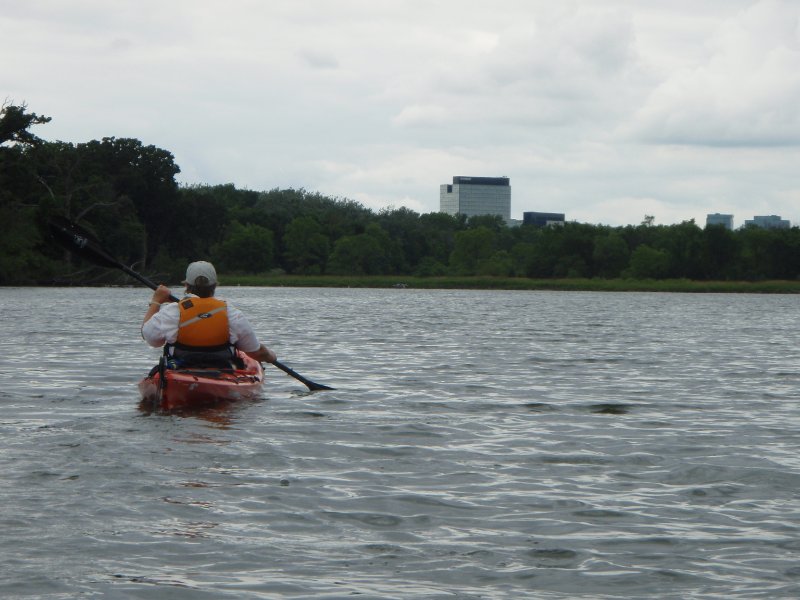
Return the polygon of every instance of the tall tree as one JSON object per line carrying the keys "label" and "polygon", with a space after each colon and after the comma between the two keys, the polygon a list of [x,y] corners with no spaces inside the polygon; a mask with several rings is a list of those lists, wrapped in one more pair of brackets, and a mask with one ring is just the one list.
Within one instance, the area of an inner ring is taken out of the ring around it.
{"label": "tall tree", "polygon": [[274,236],[271,230],[254,224],[242,225],[234,222],[229,236],[222,242],[212,249],[212,258],[222,270],[231,272],[250,273],[255,274],[265,272],[273,266],[274,250]]}
{"label": "tall tree", "polygon": [[703,279],[713,279],[722,280],[736,277],[737,263],[740,253],[741,242],[734,232],[728,229],[723,225],[709,225],[704,229],[701,266]]}
{"label": "tall tree", "polygon": [[40,196],[40,186],[34,179],[28,153],[30,149],[40,145],[44,142],[28,130],[33,126],[50,122],[50,118],[27,112],[26,105],[15,105],[5,101],[0,108],[0,220],[4,225],[4,232],[0,239],[0,285],[36,283],[54,272],[55,265],[45,251],[42,232],[38,224]]}
{"label": "tall tree", "polygon": [[668,252],[670,259],[669,276],[674,277],[696,279],[702,276],[703,231],[696,225],[693,219],[671,226],[660,228],[658,247]]}
{"label": "tall tree", "polygon": [[28,130],[33,126],[50,122],[52,118],[27,112],[27,107],[25,104],[19,105],[4,102],[0,108],[0,146],[10,143],[12,144],[35,145],[43,141]]}
{"label": "tall tree", "polygon": [[286,260],[291,272],[301,274],[320,274],[324,271],[330,250],[330,243],[328,237],[322,233],[322,228],[316,220],[309,216],[295,218],[287,227],[284,238]]}
{"label": "tall tree", "polygon": [[659,250],[644,244],[635,249],[631,256],[629,269],[624,274],[624,276],[639,279],[661,279],[667,277],[669,273],[670,263],[670,257],[668,252],[664,250]]}
{"label": "tall tree", "polygon": [[447,265],[454,246],[456,232],[464,229],[466,220],[464,215],[454,216],[438,212],[421,215],[419,219],[420,231],[425,243],[423,257],[430,257],[434,262],[428,261],[427,265]]}
{"label": "tall tree", "polygon": [[107,137],[99,141],[94,140],[85,144],[87,159],[108,177],[116,194],[130,198],[145,229],[146,237],[143,243],[141,260],[143,267],[155,256],[175,228],[180,227],[181,215],[174,209],[179,189],[174,177],[180,170],[170,152],[151,145],[146,146],[136,139]]}
{"label": "tall tree", "polygon": [[350,275],[368,275],[391,274],[396,272],[400,252],[399,247],[379,225],[373,223],[368,225],[364,233],[340,238],[335,244],[328,265],[328,271],[333,274]]}
{"label": "tall tree", "polygon": [[180,217],[170,229],[169,234],[162,247],[170,255],[182,263],[205,259],[210,255],[211,248],[225,239],[227,225],[232,222],[230,214],[235,205],[224,195],[215,194],[212,188],[202,186],[180,187],[171,212]]}
{"label": "tall tree", "polygon": [[594,265],[595,274],[605,278],[617,278],[627,266],[630,254],[628,247],[622,236],[615,232],[610,232],[606,235],[600,235],[595,238],[592,258]]}
{"label": "tall tree", "polygon": [[480,226],[474,229],[469,229],[455,234],[455,244],[450,259],[450,264],[455,273],[461,275],[471,275],[476,273],[479,261],[488,259],[495,253],[495,245],[496,233],[485,226]]}

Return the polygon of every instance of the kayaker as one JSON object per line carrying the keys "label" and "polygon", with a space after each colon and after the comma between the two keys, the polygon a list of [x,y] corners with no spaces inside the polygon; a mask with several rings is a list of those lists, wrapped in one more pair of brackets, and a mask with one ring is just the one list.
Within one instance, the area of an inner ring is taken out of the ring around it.
{"label": "kayaker", "polygon": [[153,347],[167,346],[167,353],[178,361],[187,364],[198,365],[203,362],[214,362],[232,356],[230,348],[234,347],[258,361],[272,363],[277,360],[276,354],[260,342],[254,330],[241,311],[214,297],[217,284],[217,274],[213,265],[205,261],[197,261],[188,265],[184,282],[187,296],[177,303],[170,301],[171,289],[161,284],[154,292],[145,314],[141,332],[146,342]]}

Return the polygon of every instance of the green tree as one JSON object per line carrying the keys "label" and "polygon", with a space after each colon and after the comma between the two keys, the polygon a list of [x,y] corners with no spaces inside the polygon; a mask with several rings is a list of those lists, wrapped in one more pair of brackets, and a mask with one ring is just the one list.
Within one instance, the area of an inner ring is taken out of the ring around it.
{"label": "green tree", "polygon": [[736,277],[737,263],[740,253],[740,241],[734,233],[723,225],[710,225],[705,228],[703,238],[701,266],[703,279],[721,280],[730,279]]}
{"label": "green tree", "polygon": [[44,142],[28,130],[33,126],[50,122],[50,118],[27,112],[27,107],[4,102],[0,108],[0,220],[4,225],[4,232],[0,239],[0,285],[38,283],[50,277],[56,269],[53,252],[48,250],[40,223],[40,207],[43,189],[35,180],[30,158],[30,151]]}
{"label": "green tree", "polygon": [[52,277],[56,270],[56,264],[40,251],[43,241],[35,216],[36,208],[23,206],[0,206],[0,221],[13,226],[7,227],[0,239],[0,285],[28,285],[41,283],[47,278]]}
{"label": "green tree", "polygon": [[19,105],[4,102],[0,108],[0,147],[6,143],[28,145],[37,145],[43,141],[28,130],[33,126],[50,122],[51,118],[27,112],[27,107],[25,104]]}
{"label": "green tree", "polygon": [[556,262],[553,272],[555,277],[588,277],[592,275],[592,261],[594,249],[594,243],[597,233],[596,228],[592,225],[576,223],[567,223],[560,227],[550,227],[546,229],[551,231],[556,247],[556,252],[560,257]]}
{"label": "green tree", "polygon": [[436,259],[430,256],[427,256],[422,258],[414,273],[415,276],[420,277],[429,277],[442,276],[447,274],[447,267]]}
{"label": "green tree", "polygon": [[517,242],[512,249],[511,254],[516,275],[530,278],[543,277],[542,272],[550,273],[551,271],[549,266],[542,263],[545,263],[537,245],[531,242]]}
{"label": "green tree", "polygon": [[514,272],[514,262],[510,253],[505,250],[499,250],[486,259],[481,259],[477,261],[476,270],[477,275],[505,277],[513,276]]}
{"label": "green tree", "polygon": [[368,275],[379,274],[385,258],[377,238],[364,234],[357,235],[345,236],[336,241],[328,265],[328,273],[343,275]]}
{"label": "green tree", "polygon": [[175,177],[180,170],[170,152],[151,145],[146,146],[138,139],[106,137],[99,141],[92,141],[80,146],[86,160],[107,179],[114,195],[128,197],[135,207],[138,217],[143,225],[146,236],[143,241],[141,263],[143,267],[157,254],[161,246],[166,243],[176,228],[183,227],[181,220],[184,216],[175,210],[178,193],[178,188]]}
{"label": "green tree", "polygon": [[794,279],[800,276],[800,229],[796,227],[789,229],[765,229],[758,227],[746,227],[738,232],[742,244],[741,257],[741,264],[744,276],[748,279]]}
{"label": "green tree", "polygon": [[594,246],[594,238],[598,235],[595,226],[567,222],[564,226],[550,227],[537,227],[529,225],[522,225],[516,233],[517,242],[511,249],[516,273],[529,277],[547,278],[552,277],[584,277],[590,275]]}
{"label": "green tree", "polygon": [[378,215],[378,222],[383,230],[387,232],[397,245],[401,253],[399,259],[398,272],[407,272],[414,270],[427,253],[427,239],[418,213],[407,208],[402,207],[398,209],[390,209],[382,210]]}
{"label": "green tree", "polygon": [[328,271],[333,274],[348,275],[367,275],[390,274],[397,272],[397,268],[401,253],[399,247],[379,225],[373,223],[368,225],[364,233],[340,238],[335,244],[329,262]]}
{"label": "green tree", "polygon": [[800,227],[796,226],[786,230],[778,230],[778,247],[775,252],[775,260],[774,264],[779,266],[780,268],[776,274],[778,278],[785,279],[800,279]]}
{"label": "green tree", "polygon": [[771,271],[771,263],[772,259],[770,249],[771,231],[757,227],[747,227],[740,230],[739,235],[742,244],[741,265],[743,276],[747,279],[759,280],[769,278]]}
{"label": "green tree", "polygon": [[557,261],[553,269],[553,275],[558,278],[580,278],[587,277],[589,273],[589,267],[581,256],[574,254],[562,255]]}
{"label": "green tree", "polygon": [[669,272],[670,262],[669,254],[664,250],[658,250],[643,244],[634,250],[631,255],[629,268],[624,274],[624,276],[638,279],[658,279],[665,278]]}
{"label": "green tree", "polygon": [[47,213],[56,213],[76,222],[80,222],[99,208],[115,206],[125,196],[116,192],[111,179],[103,168],[95,162],[94,157],[89,154],[85,144],[76,145],[64,142],[47,142],[26,151],[29,175],[37,187],[37,196],[41,197],[40,204]]}
{"label": "green tree", "polygon": [[608,278],[617,278],[627,266],[630,257],[630,253],[627,244],[620,234],[611,231],[608,235],[601,235],[595,238],[594,247],[592,258],[594,265],[595,274],[601,277]]}
{"label": "green tree", "polygon": [[261,273],[267,271],[273,266],[274,252],[274,236],[272,231],[261,226],[252,224],[243,225],[236,222],[232,224],[230,234],[219,244],[212,248],[212,259],[222,270],[244,273]]}
{"label": "green tree", "polygon": [[514,263],[515,273],[520,276],[535,278],[548,278],[553,276],[556,263],[562,254],[560,234],[561,228],[546,227],[542,228],[529,225],[522,225],[517,232],[519,240],[512,248],[511,253]]}
{"label": "green tree", "polygon": [[222,242],[225,238],[228,224],[234,221],[230,218],[231,204],[223,194],[217,195],[208,186],[194,186],[180,188],[171,209],[180,217],[171,228],[168,236],[160,247],[161,255],[171,256],[178,263],[187,263],[209,255],[212,247]]}
{"label": "green tree", "polygon": [[326,263],[330,252],[330,243],[328,237],[322,233],[322,227],[315,219],[309,216],[294,218],[286,228],[284,239],[285,255],[290,272],[301,274],[318,274],[324,272]]}
{"label": "green tree", "polygon": [[[464,215],[453,216],[443,213],[436,212],[421,215],[419,219],[420,234],[424,241],[423,259],[429,257],[434,260],[436,264],[447,265],[455,244],[455,233],[464,229],[466,220]],[[428,265],[433,264],[428,261]]]}
{"label": "green tree", "polygon": [[476,228],[457,232],[455,238],[454,248],[450,257],[450,265],[455,274],[462,275],[472,275],[476,273],[479,261],[489,259],[495,251],[495,232],[483,225]]}
{"label": "green tree", "polygon": [[664,250],[669,254],[670,264],[668,276],[679,278],[685,278],[698,279],[702,277],[702,258],[704,242],[704,235],[693,219],[678,224],[660,228],[657,247]]}
{"label": "green tree", "polygon": [[467,218],[466,225],[468,229],[475,229],[483,227],[497,233],[507,229],[507,225],[500,215],[475,215]]}

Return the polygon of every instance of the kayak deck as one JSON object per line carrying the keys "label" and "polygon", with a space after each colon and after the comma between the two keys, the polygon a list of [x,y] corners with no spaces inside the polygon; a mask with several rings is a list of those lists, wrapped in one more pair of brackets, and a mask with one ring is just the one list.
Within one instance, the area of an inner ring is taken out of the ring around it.
{"label": "kayak deck", "polygon": [[159,411],[171,411],[212,405],[224,401],[247,399],[258,395],[262,388],[263,380],[263,368],[259,362],[241,353],[244,369],[197,368],[165,369],[163,386],[160,374],[157,370],[140,381],[139,386],[143,404]]}

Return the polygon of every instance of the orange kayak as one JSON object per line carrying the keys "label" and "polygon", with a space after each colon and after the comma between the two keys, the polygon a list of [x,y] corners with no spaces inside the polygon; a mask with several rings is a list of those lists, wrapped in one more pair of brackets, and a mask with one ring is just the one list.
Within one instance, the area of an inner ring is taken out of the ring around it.
{"label": "orange kayak", "polygon": [[[263,381],[263,368],[259,362],[243,354],[239,354],[244,363],[244,368],[240,369],[200,368],[156,369],[139,383],[143,406],[149,410],[172,411],[212,405],[220,402],[252,398],[261,392]],[[161,376],[162,371],[164,376],[162,385]]]}

